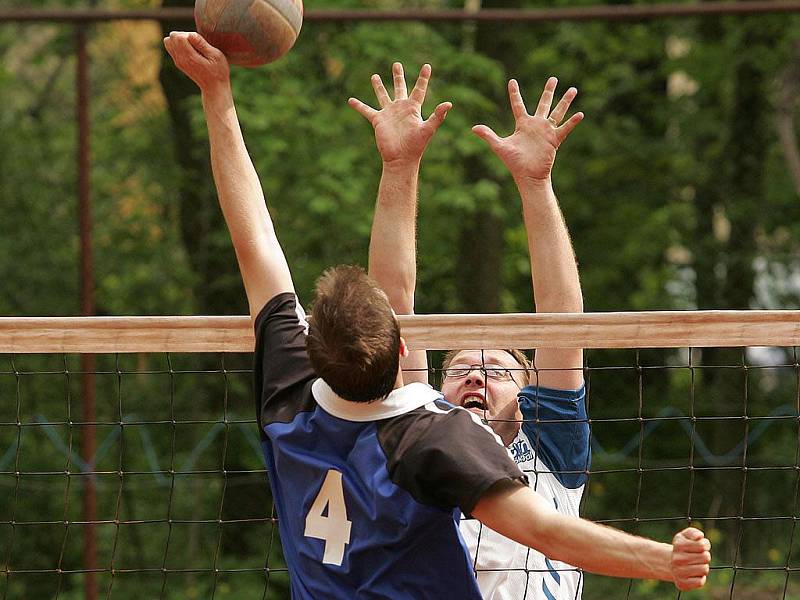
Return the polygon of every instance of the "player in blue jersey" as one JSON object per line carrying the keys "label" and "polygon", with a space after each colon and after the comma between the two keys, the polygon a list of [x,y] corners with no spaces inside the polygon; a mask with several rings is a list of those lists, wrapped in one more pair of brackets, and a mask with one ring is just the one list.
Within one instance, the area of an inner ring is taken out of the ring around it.
{"label": "player in blue jersey", "polygon": [[211,147],[211,162],[219,200],[235,249],[255,329],[255,383],[258,423],[294,598],[477,599],[481,596],[457,525],[462,511],[517,541],[601,574],[668,579],[684,590],[702,586],[708,572],[710,544],[699,531],[689,528],[676,535],[671,545],[658,543],[584,521],[559,515],[526,485],[527,481],[495,434],[468,410],[452,407],[427,385],[405,382],[398,361],[408,353],[386,295],[357,267],[339,267],[326,272],[318,281],[310,327],[295,294],[290,272],[272,225],[258,177],[248,154],[237,119],[225,56],[196,33],[173,32],[164,42],[176,65],[200,87]]}
{"label": "player in blue jersey", "polygon": [[[540,496],[562,514],[577,517],[589,462],[589,431],[586,414],[581,349],[537,349],[536,368],[533,372],[524,354],[512,349],[462,350],[446,354],[442,390],[446,399],[475,413],[494,429]],[[509,94],[517,128],[509,138],[500,138],[484,125],[473,129],[508,166],[520,191],[528,239],[536,309],[541,312],[580,312],[584,308],[574,252],[549,178],[558,148],[584,115],[564,119],[578,90],[570,88],[551,111],[556,79],[549,79],[534,115],[528,115],[516,81],[509,82]],[[402,64],[393,64],[395,100],[391,100],[378,75],[371,78],[381,110],[377,112],[354,98],[348,103],[372,123],[383,165],[370,248],[370,273],[383,286],[398,314],[413,314],[416,269],[415,230],[418,173],[423,151],[451,104],[439,104],[429,122],[422,122],[420,111],[431,68],[425,65],[412,95],[407,97]],[[492,531],[473,519],[464,519],[460,527],[473,559],[481,592],[486,600],[513,600],[530,597],[545,600],[575,600],[581,596],[582,574],[575,568],[543,555]],[[408,376],[427,382],[427,361],[424,352],[414,352],[404,363]],[[472,275],[467,264],[464,277]]]}

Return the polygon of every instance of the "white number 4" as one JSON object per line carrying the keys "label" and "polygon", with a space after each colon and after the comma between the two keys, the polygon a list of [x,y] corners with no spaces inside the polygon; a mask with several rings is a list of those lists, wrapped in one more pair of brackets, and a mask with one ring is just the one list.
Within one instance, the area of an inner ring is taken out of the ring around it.
{"label": "white number 4", "polygon": [[[341,472],[331,469],[327,473],[321,488],[306,517],[305,536],[325,540],[325,548],[322,564],[342,565],[345,545],[350,543],[351,521],[348,520],[344,498]],[[327,517],[324,513],[327,506]]]}

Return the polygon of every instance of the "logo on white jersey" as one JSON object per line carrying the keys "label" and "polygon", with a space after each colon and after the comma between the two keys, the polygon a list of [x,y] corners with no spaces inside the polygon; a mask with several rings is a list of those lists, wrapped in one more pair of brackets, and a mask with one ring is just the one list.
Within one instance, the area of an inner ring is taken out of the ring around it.
{"label": "logo on white jersey", "polygon": [[517,464],[528,461],[533,460],[534,456],[533,453],[526,440],[518,437],[512,444],[510,448],[511,453],[514,460]]}

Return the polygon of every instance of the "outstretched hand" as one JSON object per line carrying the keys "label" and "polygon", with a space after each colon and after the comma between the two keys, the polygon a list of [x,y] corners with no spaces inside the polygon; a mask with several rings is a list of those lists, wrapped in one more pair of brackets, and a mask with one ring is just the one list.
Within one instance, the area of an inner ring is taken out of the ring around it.
{"label": "outstretched hand", "polygon": [[402,63],[396,62],[392,68],[394,87],[394,100],[390,97],[379,75],[373,74],[371,81],[381,110],[376,110],[355,98],[350,98],[347,103],[363,116],[374,128],[377,147],[384,163],[408,162],[413,163],[419,162],[430,140],[445,118],[448,110],[452,107],[452,103],[444,102],[438,105],[431,116],[426,120],[422,119],[421,111],[431,73],[431,65],[424,64],[411,94],[408,95]]}
{"label": "outstretched hand", "polygon": [[229,65],[226,57],[221,51],[207,42],[198,32],[173,32],[163,40],[165,47],[178,68],[194,81],[202,91],[207,91],[221,84],[227,84],[229,80]]}
{"label": "outstretched hand", "polygon": [[571,103],[577,95],[577,89],[571,86],[551,112],[551,108],[557,81],[556,77],[549,77],[534,115],[528,114],[516,80],[512,79],[507,83],[512,111],[516,122],[515,130],[509,137],[501,138],[487,125],[477,125],[472,128],[473,132],[488,143],[493,152],[503,161],[515,179],[528,179],[546,181],[550,177],[558,148],[584,116],[582,112],[578,112],[562,123]]}
{"label": "outstretched hand", "polygon": [[674,583],[679,590],[684,591],[695,589],[704,586],[709,571],[711,543],[700,530],[690,527],[681,531],[674,536],[672,544],[673,548],[671,562]]}

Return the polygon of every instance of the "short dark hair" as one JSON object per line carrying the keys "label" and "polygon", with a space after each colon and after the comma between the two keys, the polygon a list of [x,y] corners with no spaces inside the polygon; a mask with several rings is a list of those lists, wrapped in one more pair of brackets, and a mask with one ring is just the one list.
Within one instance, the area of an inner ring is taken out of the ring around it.
{"label": "short dark hair", "polygon": [[357,266],[344,265],[327,269],[316,283],[316,297],[312,308],[309,331],[306,341],[307,352],[315,372],[342,398],[356,402],[368,402],[384,398],[394,389],[399,367],[400,329],[386,296],[376,282]]}
{"label": "short dark hair", "polygon": [[[523,387],[530,384],[530,374],[531,364],[530,362],[523,352],[517,349],[501,349],[511,355],[522,368],[521,370],[516,372],[521,376]],[[454,349],[448,351],[443,358],[442,368],[443,372],[452,362],[456,355],[465,349]]]}

